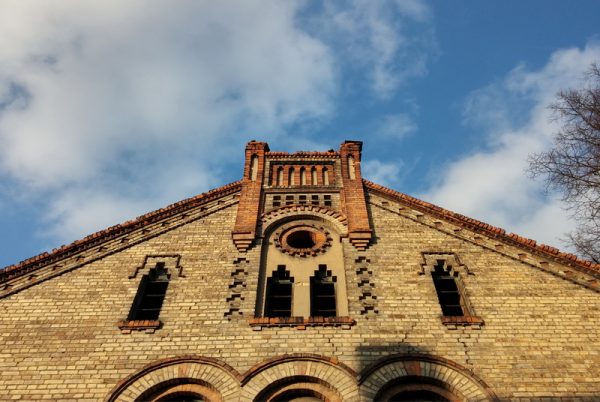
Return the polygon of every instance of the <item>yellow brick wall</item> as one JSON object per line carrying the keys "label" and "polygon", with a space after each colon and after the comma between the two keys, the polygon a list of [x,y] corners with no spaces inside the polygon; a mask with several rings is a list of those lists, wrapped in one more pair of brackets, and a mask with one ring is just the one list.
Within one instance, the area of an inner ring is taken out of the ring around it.
{"label": "yellow brick wall", "polygon": [[[246,320],[254,314],[260,252],[257,246],[246,253],[248,274],[240,318],[226,318],[234,262],[240,255],[230,240],[237,210],[235,205],[104,258],[0,300],[0,399],[59,399],[102,400],[119,381],[148,364],[167,357],[194,355],[218,358],[242,373],[264,360],[289,353],[310,353],[337,358],[357,373],[381,357],[394,353],[424,353],[449,359],[465,367],[487,383],[500,398],[512,400],[541,397],[600,397],[600,302],[597,293],[474,242],[444,232],[380,206],[380,200],[373,196],[369,208],[376,240],[366,252],[358,252],[344,239],[345,264],[350,314],[358,323],[350,329],[327,327],[252,329]],[[138,332],[123,335],[116,324],[127,317],[141,277],[128,279],[133,269],[143,263],[145,255],[180,254],[184,277],[173,275],[160,316],[164,326],[154,333]],[[429,274],[421,275],[422,252],[454,252],[473,274],[462,277],[473,308],[486,324],[480,329],[469,327],[450,329],[442,324],[436,293]],[[363,315],[356,271],[360,257],[368,259],[379,312]]]}

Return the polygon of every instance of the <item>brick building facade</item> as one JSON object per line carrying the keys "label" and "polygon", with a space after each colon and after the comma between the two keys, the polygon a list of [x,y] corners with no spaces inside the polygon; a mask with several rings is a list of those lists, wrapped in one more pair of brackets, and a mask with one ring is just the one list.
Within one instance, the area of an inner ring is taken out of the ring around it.
{"label": "brick building facade", "polygon": [[271,152],[265,143],[252,141],[246,146],[244,179],[142,216],[0,271],[0,400],[172,401],[183,400],[232,401],[385,401],[600,400],[600,307],[599,290],[600,266],[367,181],[360,176],[361,142],[346,141],[338,151],[285,153]]}

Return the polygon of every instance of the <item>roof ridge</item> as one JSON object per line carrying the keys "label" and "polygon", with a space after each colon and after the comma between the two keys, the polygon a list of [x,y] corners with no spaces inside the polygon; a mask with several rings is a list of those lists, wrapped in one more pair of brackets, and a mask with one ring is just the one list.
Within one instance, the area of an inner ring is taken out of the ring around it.
{"label": "roof ridge", "polygon": [[8,276],[12,278],[19,274],[17,271],[26,270],[31,266],[37,264],[43,264],[57,258],[72,252],[82,251],[91,245],[95,244],[99,241],[123,234],[159,220],[173,215],[185,209],[197,206],[203,203],[225,195],[233,193],[241,188],[241,180],[240,180],[174,203],[162,208],[141,215],[136,218],[98,231],[73,242],[67,245],[63,245],[54,249],[50,252],[44,252],[15,264],[0,268],[0,283]]}
{"label": "roof ridge", "polygon": [[535,240],[524,237],[514,233],[505,234],[507,232],[503,229],[464,215],[445,209],[436,205],[372,182],[363,178],[363,183],[367,188],[404,201],[415,207],[423,209],[428,212],[433,213],[473,230],[478,230],[501,239],[510,243],[516,243],[520,246],[544,255],[564,261],[570,265],[575,264],[580,268],[589,273],[597,275],[600,273],[600,265],[591,261],[582,259],[576,255],[571,253],[561,252],[558,248],[544,244],[538,244]]}

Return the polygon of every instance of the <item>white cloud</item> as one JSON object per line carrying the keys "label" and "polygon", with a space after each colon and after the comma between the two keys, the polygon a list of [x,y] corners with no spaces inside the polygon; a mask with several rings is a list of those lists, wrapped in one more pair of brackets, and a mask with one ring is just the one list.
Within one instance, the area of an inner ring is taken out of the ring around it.
{"label": "white cloud", "polygon": [[70,239],[185,196],[202,191],[219,182],[207,174],[213,165],[228,161],[232,148],[238,156],[248,138],[248,127],[264,136],[300,119],[315,119],[331,114],[331,97],[335,89],[335,77],[329,50],[320,42],[295,27],[294,16],[299,6],[296,2],[240,2],[235,7],[209,2],[148,3],[143,1],[82,3],[77,1],[43,2],[5,1],[0,6],[0,167],[4,176],[26,186],[21,190],[51,192],[48,217],[55,225],[49,230],[64,239]]}
{"label": "white cloud", "polygon": [[[554,101],[556,93],[561,89],[578,86],[583,75],[593,61],[600,59],[600,44],[591,43],[583,49],[572,48],[555,52],[545,66],[534,72],[521,65],[509,73],[504,81],[474,92],[469,98],[465,110],[465,121],[475,122],[486,131],[485,151],[476,152],[443,167],[440,173],[440,180],[420,197],[469,216],[474,217],[548,244],[558,244],[565,233],[573,229],[574,225],[556,198],[543,196],[543,183],[529,179],[526,174],[528,154],[546,149],[551,143],[552,136],[558,128],[551,118],[548,105]],[[529,113],[523,121],[503,112],[511,110],[510,101],[517,99],[530,105]],[[489,111],[489,106],[495,104],[501,112]]]}
{"label": "white cloud", "polygon": [[387,115],[381,120],[379,125],[375,129],[375,134],[380,137],[389,140],[399,140],[417,131],[417,125],[410,115],[406,113],[399,113],[397,114]]}
{"label": "white cloud", "polygon": [[[405,78],[425,74],[424,62],[431,53],[428,7],[416,0],[393,3],[355,2],[345,11],[326,2],[318,17],[306,17],[307,4],[300,1],[245,1],[236,3],[183,1],[173,2],[117,1],[87,2],[64,0],[55,2],[6,0],[0,3],[0,180],[37,199],[46,212],[48,226],[41,230],[66,241],[224,183],[221,172],[238,161],[245,143],[250,139],[277,140],[287,128],[320,121],[334,114],[342,74],[360,58],[360,74],[367,74],[374,90],[380,96],[391,94]],[[294,146],[317,144],[324,139],[287,137],[281,141]],[[407,30],[413,23],[424,32],[412,33]],[[324,31],[329,26],[334,27],[335,38]],[[308,20],[315,22],[314,29],[307,29]]]}
{"label": "white cloud", "polygon": [[437,55],[437,47],[431,25],[431,11],[424,1],[416,0],[400,0],[392,2],[354,0],[347,2],[326,2],[324,11],[315,19],[313,30],[327,42],[332,44],[334,50],[346,64],[365,71],[368,78],[368,88],[380,98],[388,98],[408,79],[425,75],[427,61]]}
{"label": "white cloud", "polygon": [[402,163],[384,162],[377,160],[368,160],[370,161],[363,162],[361,168],[363,177],[369,180],[385,186],[392,187],[399,182],[400,174]]}

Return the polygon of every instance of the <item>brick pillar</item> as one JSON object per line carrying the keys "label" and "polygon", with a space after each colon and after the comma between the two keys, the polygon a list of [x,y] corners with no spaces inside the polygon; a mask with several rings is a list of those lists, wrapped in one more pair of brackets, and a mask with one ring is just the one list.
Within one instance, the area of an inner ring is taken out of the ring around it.
{"label": "brick pillar", "polygon": [[[268,143],[251,141],[246,145],[245,158],[244,175],[242,181],[242,187],[235,225],[232,235],[233,241],[239,251],[246,251],[251,245],[255,237],[258,218],[262,196],[262,189],[264,177],[265,161],[265,153],[269,151]],[[257,158],[258,163],[254,164],[257,171],[253,173],[253,157]],[[255,176],[254,180],[251,178]]]}
{"label": "brick pillar", "polygon": [[[347,217],[348,221],[349,241],[359,250],[364,250],[368,245],[372,237],[372,231],[368,216],[360,166],[362,145],[361,141],[346,141],[341,144],[340,151],[343,188],[341,192],[342,208]],[[350,166],[349,161],[350,155],[354,160],[353,166]],[[351,167],[354,171],[350,172]]]}

